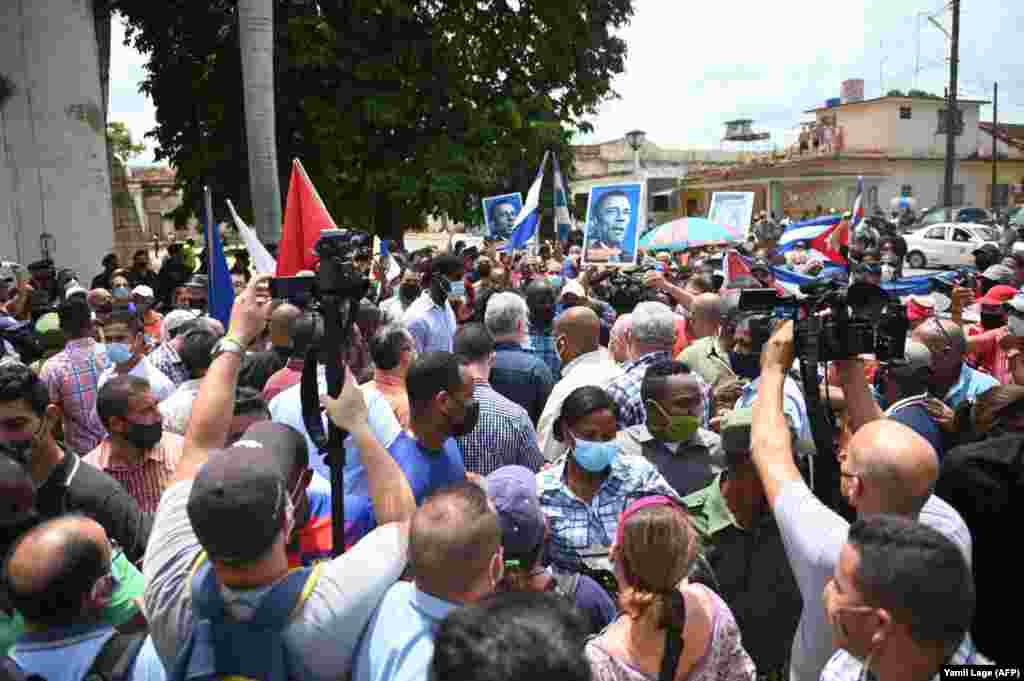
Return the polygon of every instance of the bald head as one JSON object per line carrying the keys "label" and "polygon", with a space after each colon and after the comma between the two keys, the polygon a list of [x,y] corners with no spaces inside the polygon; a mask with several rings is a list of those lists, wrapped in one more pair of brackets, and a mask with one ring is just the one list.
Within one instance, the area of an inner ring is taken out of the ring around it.
{"label": "bald head", "polygon": [[858,430],[850,441],[848,459],[849,471],[862,479],[864,488],[855,502],[860,515],[886,513],[916,517],[930,495],[938,474],[938,459],[935,451],[928,441],[907,426],[889,419],[880,419],[867,424]]}
{"label": "bald head", "polygon": [[556,321],[553,334],[557,343],[559,338],[565,338],[565,347],[561,349],[561,355],[563,366],[581,355],[598,350],[600,335],[600,321],[596,313],[588,307],[577,306],[568,309]]}
{"label": "bald head", "polygon": [[610,332],[610,337],[609,348],[614,358],[618,362],[623,363],[628,360],[627,351],[627,340],[632,327],[632,314],[628,313],[619,316],[616,320]]}
{"label": "bald head", "polygon": [[290,337],[291,325],[303,315],[302,309],[290,303],[285,302],[279,305],[274,309],[270,316],[268,328],[270,339],[274,346],[290,346]]}
{"label": "bald head", "polygon": [[487,584],[491,565],[501,543],[501,531],[496,512],[482,488],[474,483],[465,482],[445,489],[431,496],[414,514],[410,527],[409,556],[418,588],[438,597],[451,601],[460,601]]}
{"label": "bald head", "polygon": [[93,599],[93,587],[101,577],[109,572],[112,557],[110,544],[104,529],[97,522],[83,516],[65,516],[44,523],[27,532],[16,544],[5,566],[12,605],[19,610],[28,622],[53,626],[70,624],[88,615],[87,611]]}
{"label": "bald head", "polygon": [[717,335],[721,317],[722,302],[719,295],[712,293],[702,293],[695,298],[691,307],[691,322],[693,335],[696,339]]}
{"label": "bald head", "polygon": [[935,354],[945,354],[946,347],[952,345],[953,353],[962,356],[966,350],[966,340],[961,326],[950,320],[939,320],[934,318],[917,327],[913,332],[912,339],[927,346],[934,358]]}

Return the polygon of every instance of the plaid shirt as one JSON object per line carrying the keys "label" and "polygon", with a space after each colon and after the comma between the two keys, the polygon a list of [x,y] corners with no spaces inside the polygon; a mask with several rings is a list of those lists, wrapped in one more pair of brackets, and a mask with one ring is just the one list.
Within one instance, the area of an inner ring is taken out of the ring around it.
{"label": "plaid shirt", "polygon": [[555,347],[555,340],[553,336],[543,333],[543,330],[531,324],[528,339],[528,345],[526,349],[540,358],[547,364],[551,371],[555,382],[561,379],[561,361],[559,356]]}
{"label": "plaid shirt", "polygon": [[[845,650],[841,649],[835,652],[821,673],[820,681],[857,681],[862,678],[863,663]],[[983,656],[978,652],[969,634],[964,639],[947,664],[952,665],[975,665],[992,666],[995,664]],[[870,669],[864,678],[870,681],[877,681],[877,677]],[[943,678],[948,678],[940,673],[932,676],[932,681],[938,681]]]}
{"label": "plaid shirt", "polygon": [[538,437],[532,422],[525,409],[497,392],[486,381],[477,381],[474,387],[473,396],[480,404],[479,422],[472,432],[456,439],[463,452],[466,470],[484,476],[505,465],[521,465],[535,472],[545,463],[538,444]]}
{"label": "plaid shirt", "polygon": [[156,513],[161,495],[173,478],[175,469],[181,456],[184,441],[181,436],[168,432],[163,434],[161,440],[154,449],[147,453],[144,461],[138,464],[128,464],[111,461],[111,443],[108,438],[81,460],[102,470],[123,486],[128,493],[135,499],[143,513]]}
{"label": "plaid shirt", "polygon": [[147,357],[151,364],[164,374],[177,388],[184,383],[190,379],[189,373],[177,352],[169,342],[165,342],[158,347]]}
{"label": "plaid shirt", "polygon": [[[646,423],[646,412],[641,395],[642,383],[647,370],[651,365],[661,361],[668,361],[674,359],[669,351],[652,352],[623,366],[624,372],[607,387],[606,391],[616,405],[618,413],[618,428],[622,429]],[[694,374],[702,392],[704,414],[701,425],[707,429],[711,416],[711,388],[698,374]]]}
{"label": "plaid shirt", "polygon": [[40,377],[49,390],[50,401],[61,406],[63,413],[64,442],[73,452],[90,452],[108,435],[97,414],[96,405],[99,377],[108,365],[107,355],[92,338],[69,340],[64,350],[51,358],[43,365]]}
{"label": "plaid shirt", "polygon": [[643,457],[620,455],[612,464],[609,475],[589,504],[583,503],[567,485],[565,469],[566,457],[562,457],[550,467],[538,473],[539,501],[550,527],[551,537],[547,548],[549,557],[558,568],[571,570],[581,562],[580,553],[589,547],[598,546],[609,549],[614,539],[620,515],[631,501],[649,495],[665,495],[678,500],[679,496],[653,465]]}

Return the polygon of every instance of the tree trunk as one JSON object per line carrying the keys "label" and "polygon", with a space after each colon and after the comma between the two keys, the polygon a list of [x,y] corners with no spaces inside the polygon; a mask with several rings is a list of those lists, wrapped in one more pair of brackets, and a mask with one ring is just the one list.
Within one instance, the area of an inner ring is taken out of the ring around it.
{"label": "tree trunk", "polygon": [[240,0],[238,10],[248,157],[250,182],[255,228],[263,243],[275,243],[279,241],[282,221],[281,196],[278,176],[275,125],[273,45],[273,0]]}
{"label": "tree trunk", "polygon": [[0,107],[0,252],[7,258],[27,264],[41,258],[40,235],[45,232],[54,236],[53,256],[57,265],[74,269],[85,281],[100,270],[100,261],[113,245],[113,227],[110,178],[108,166],[93,3],[70,0],[39,2],[32,0],[8,0],[0,3],[0,70],[13,85],[14,95]]}

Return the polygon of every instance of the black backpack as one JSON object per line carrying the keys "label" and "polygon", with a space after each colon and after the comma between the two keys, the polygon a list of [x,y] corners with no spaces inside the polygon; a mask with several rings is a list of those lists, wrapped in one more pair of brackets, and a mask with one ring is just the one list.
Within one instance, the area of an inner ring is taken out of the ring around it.
{"label": "black backpack", "polygon": [[1024,496],[1024,435],[1007,435],[956,447],[947,453],[943,461],[935,493],[949,503],[961,514],[971,533],[973,541],[973,569],[977,601],[972,633],[979,650],[987,656],[996,660],[1010,660],[1019,656],[1019,638],[1015,630],[1000,622],[1001,616],[1007,613],[1019,612],[1024,605],[1024,589],[1019,582],[1017,562],[1007,557],[1007,547],[1018,530]]}

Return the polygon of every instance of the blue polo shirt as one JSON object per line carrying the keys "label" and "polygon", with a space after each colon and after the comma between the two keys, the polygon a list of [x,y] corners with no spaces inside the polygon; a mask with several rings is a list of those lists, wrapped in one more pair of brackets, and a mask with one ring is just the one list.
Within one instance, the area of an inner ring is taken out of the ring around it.
{"label": "blue polo shirt", "polygon": [[[444,442],[440,450],[429,450],[418,441],[403,431],[387,449],[404,473],[409,482],[418,506],[434,492],[466,479],[466,473],[461,449],[455,439],[449,438]],[[345,523],[346,542],[349,547],[377,526],[374,512],[368,494],[346,494]]]}
{"label": "blue polo shirt", "polygon": [[[88,671],[104,645],[116,632],[108,625],[89,624],[24,633],[17,642],[11,656],[26,673],[39,675],[48,681],[81,681]],[[166,678],[165,669],[155,650],[152,639],[148,635],[137,656],[128,681],[162,681]]]}
{"label": "blue polo shirt", "polygon": [[495,344],[495,359],[490,374],[490,383],[494,390],[526,409],[534,424],[538,422],[555,382],[551,370],[546,362],[517,343],[501,342]]}
{"label": "blue polo shirt", "polygon": [[354,681],[423,681],[427,678],[434,650],[434,640],[441,621],[458,605],[437,598],[419,590],[410,582],[399,581],[388,590],[364,631],[356,653],[352,677]]}

